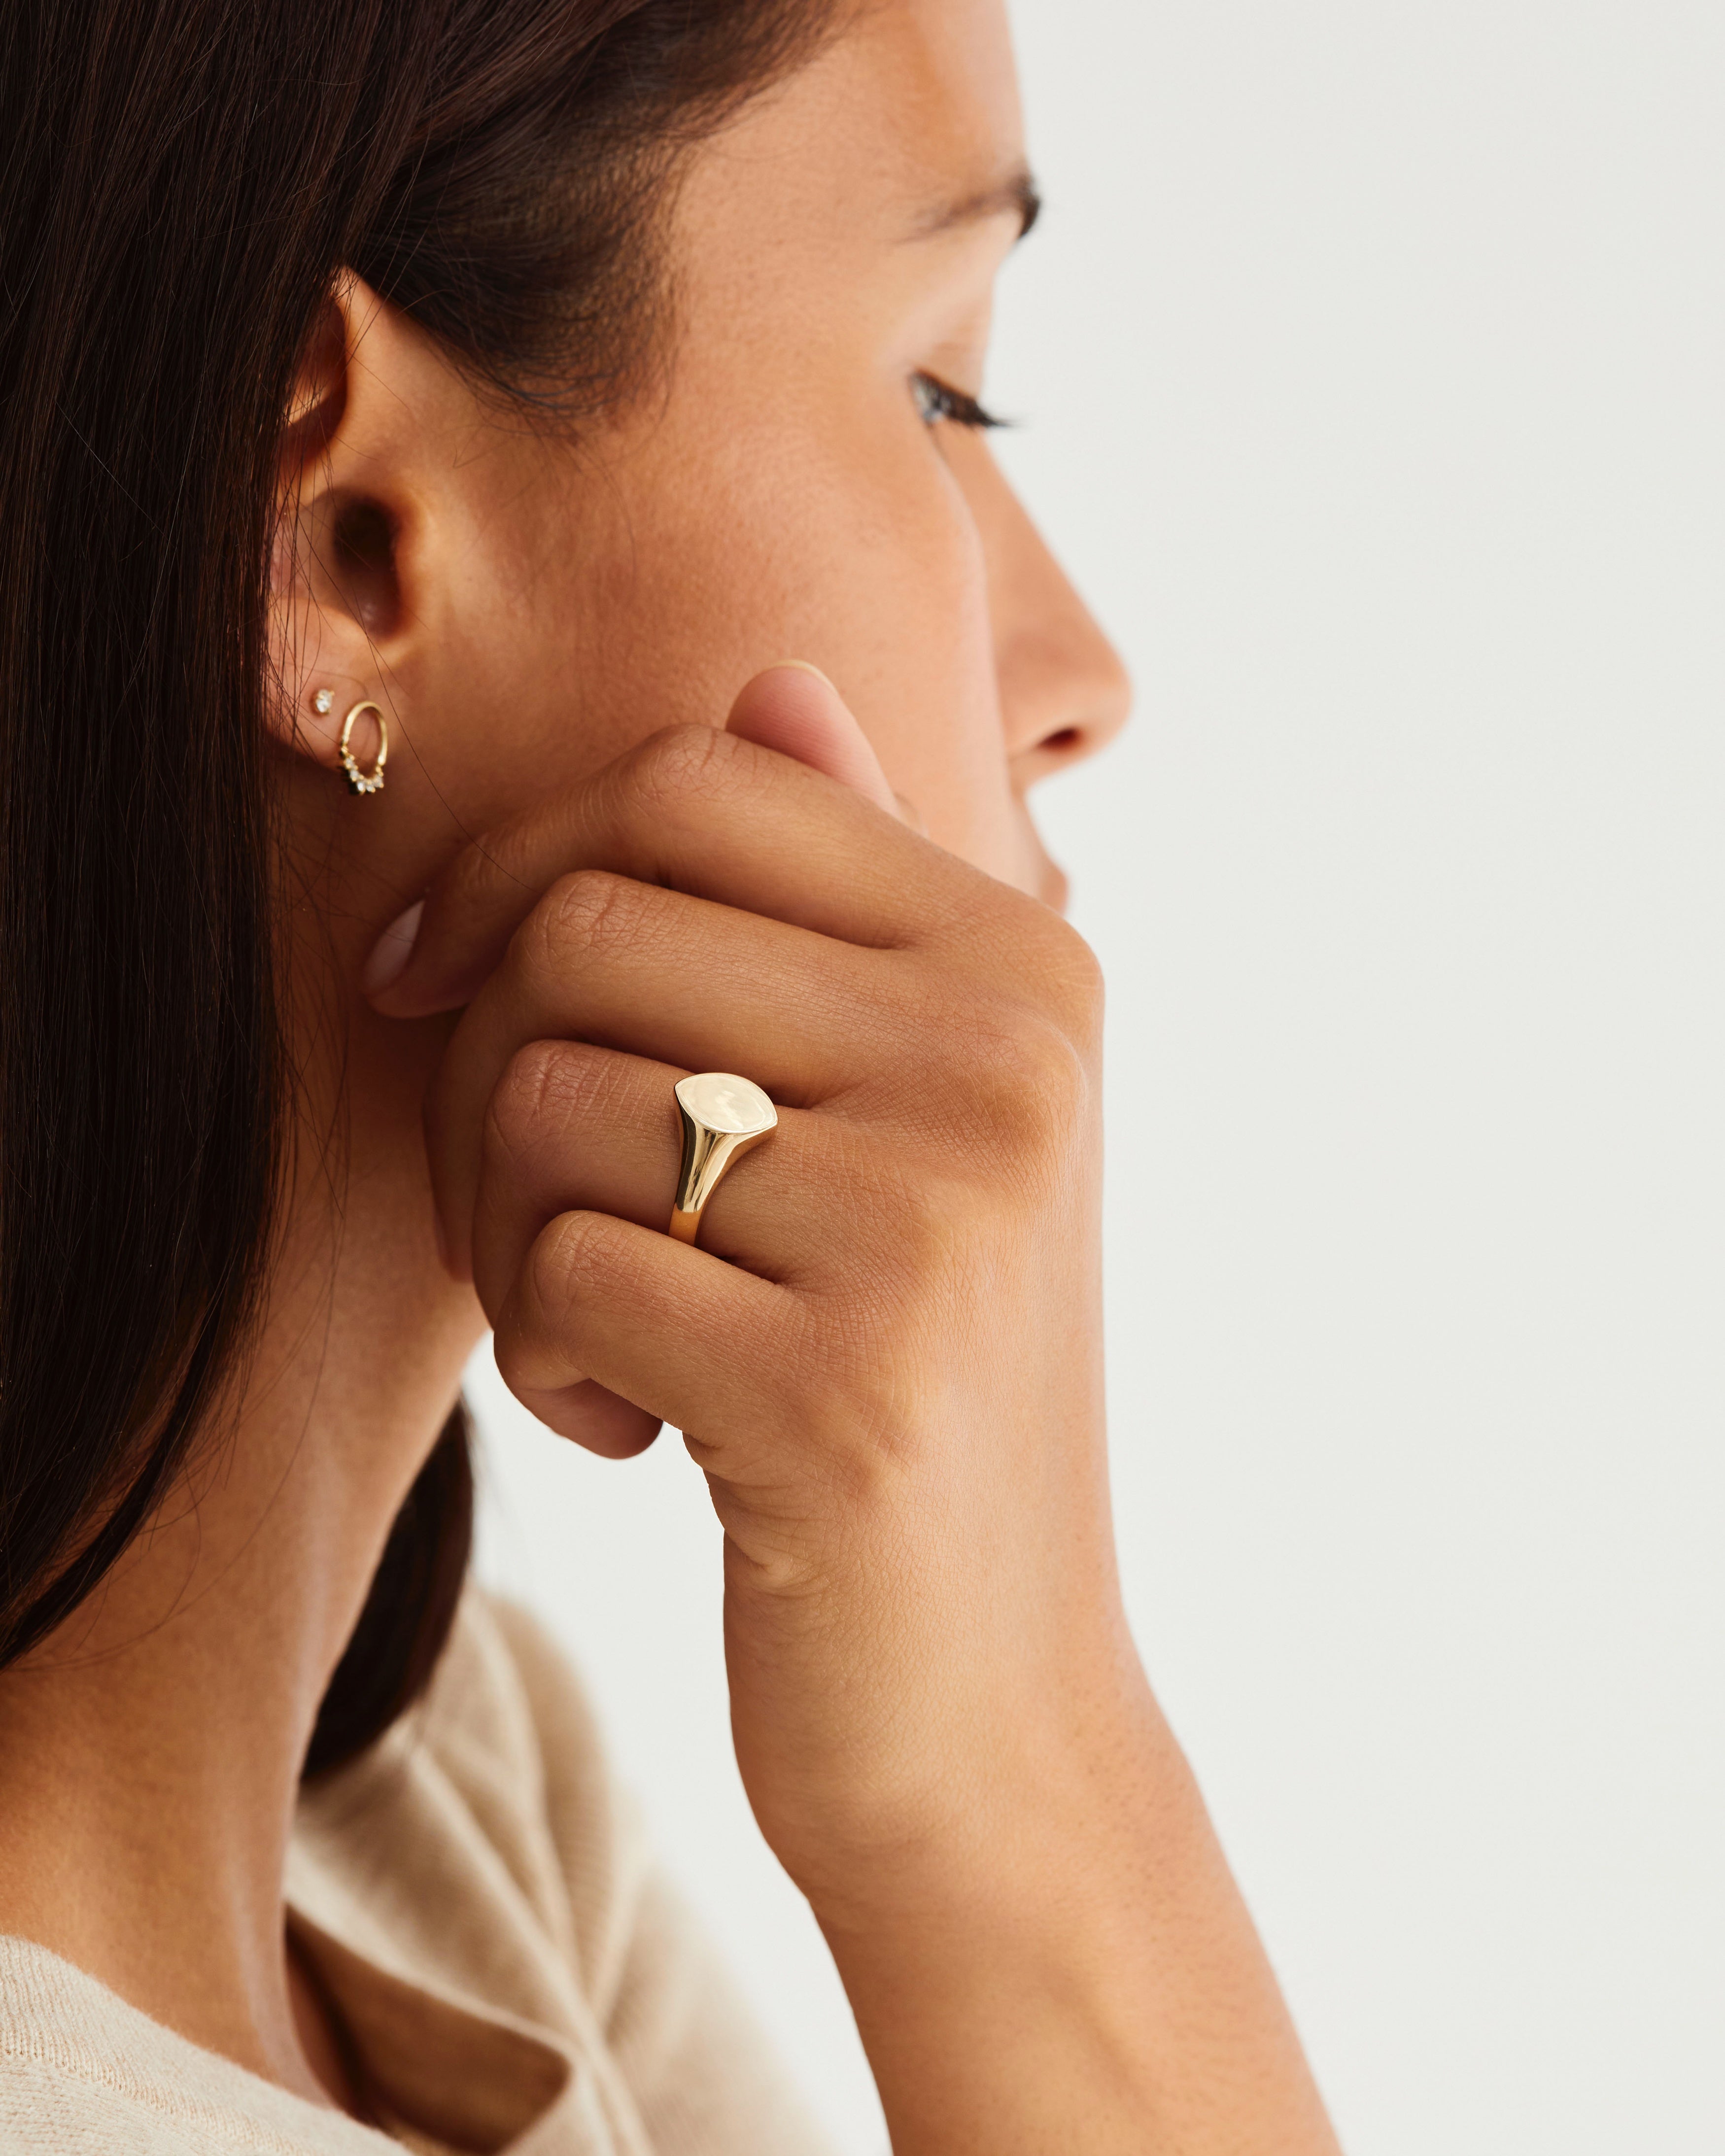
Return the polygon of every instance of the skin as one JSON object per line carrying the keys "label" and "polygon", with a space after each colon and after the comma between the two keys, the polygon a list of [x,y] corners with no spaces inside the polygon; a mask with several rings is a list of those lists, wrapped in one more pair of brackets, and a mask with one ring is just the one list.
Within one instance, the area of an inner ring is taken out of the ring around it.
{"label": "skin", "polygon": [[[649,393],[567,443],[484,404],[424,337],[351,278],[340,283],[283,432],[283,497],[300,506],[279,552],[274,611],[287,853],[285,974],[304,1086],[286,1225],[259,1350],[193,1479],[98,1596],[28,1666],[0,1680],[0,1928],[42,1940],[186,2035],[317,2100],[354,2105],[325,2008],[284,1943],[282,1879],[300,1758],[393,1519],[489,1321],[506,1379],[553,1430],[619,1455],[683,1426],[725,1529],[727,1652],[738,1756],[761,1827],[820,1918],[856,2013],[899,2151],[1327,2151],[1335,2147],[1275,1984],[1123,1623],[1106,1506],[1098,1306],[1100,983],[1025,812],[1030,787],[1106,742],[1126,715],[1122,669],[999,475],[980,435],[918,410],[915,377],[979,388],[993,278],[1019,232],[1023,154],[1013,62],[997,0],[886,0],[691,161],[667,244],[678,302],[674,351]],[[675,1173],[675,1077],[735,1067],[773,1092],[782,1124],[711,1199],[697,1250],[665,1237]],[[387,791],[353,800],[333,775],[341,716],[362,696],[392,714]],[[382,511],[393,542],[336,572],[333,532],[357,504]]]}

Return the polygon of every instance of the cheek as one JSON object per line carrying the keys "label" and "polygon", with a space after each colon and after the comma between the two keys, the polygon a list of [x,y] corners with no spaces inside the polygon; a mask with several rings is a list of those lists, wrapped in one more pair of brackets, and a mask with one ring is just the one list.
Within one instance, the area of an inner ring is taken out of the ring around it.
{"label": "cheek", "polygon": [[936,466],[920,518],[901,520],[885,549],[880,584],[886,603],[862,629],[852,701],[896,788],[915,803],[936,841],[996,875],[1010,877],[1019,852],[995,665],[986,572],[976,528],[961,495],[930,445],[929,462]]}
{"label": "cheek", "polygon": [[[577,459],[523,458],[502,475],[463,547],[436,680],[419,685],[421,711],[438,721],[423,738],[437,787],[428,812],[469,832],[494,825],[673,722],[721,723],[741,685],[763,667],[793,656],[813,661],[834,678],[869,733],[894,786],[916,806],[936,841],[1009,881],[1024,879],[1024,835],[1010,788],[996,679],[984,562],[974,518],[936,442],[888,401],[843,398],[852,429],[796,414],[791,397],[764,396],[752,411],[732,382],[694,385],[656,424]],[[706,415],[723,409],[731,424],[715,429]]]}
{"label": "cheek", "polygon": [[937,841],[999,875],[1016,875],[1023,848],[1009,786],[995,675],[984,564],[973,518],[932,440],[891,411],[864,437],[836,445],[830,429],[740,427],[697,459],[667,441],[627,470],[614,536],[586,557],[582,581],[603,603],[572,592],[571,613],[582,620],[581,696],[593,735],[615,742],[676,717],[720,722],[740,685],[759,669],[789,657],[811,660],[833,677],[870,737],[894,786],[915,803]]}

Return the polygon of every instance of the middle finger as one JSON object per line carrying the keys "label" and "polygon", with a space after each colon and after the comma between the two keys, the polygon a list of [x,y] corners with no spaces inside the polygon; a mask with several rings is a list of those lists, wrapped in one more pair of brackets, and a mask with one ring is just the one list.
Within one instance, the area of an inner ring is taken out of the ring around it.
{"label": "middle finger", "polygon": [[[674,1091],[682,1069],[577,1042],[541,1040],[514,1056],[486,1112],[472,1229],[472,1272],[483,1307],[495,1319],[535,1240],[548,1222],[566,1211],[602,1212],[654,1230],[667,1228],[675,1195],[681,1139]],[[787,1110],[767,1144],[746,1156],[722,1180],[702,1214],[701,1246],[763,1278],[786,1284],[807,1277],[832,1249],[832,1226],[826,1207],[837,1178],[850,1187],[860,1181],[864,1135],[844,1117]]]}
{"label": "middle finger", "polygon": [[456,1029],[427,1102],[427,1132],[434,1188],[454,1270],[469,1268],[468,1234],[479,1178],[485,1110],[511,1058],[529,1042],[569,1037],[686,1070],[732,1069],[753,1080],[783,1105],[809,1106],[851,1089],[894,1050],[914,1020],[904,989],[916,965],[911,954],[866,950],[708,901],[599,872],[581,872],[552,887]]}

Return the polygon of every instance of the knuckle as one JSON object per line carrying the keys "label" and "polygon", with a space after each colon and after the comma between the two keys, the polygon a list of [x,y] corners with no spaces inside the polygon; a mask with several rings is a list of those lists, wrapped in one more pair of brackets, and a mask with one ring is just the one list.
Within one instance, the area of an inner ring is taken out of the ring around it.
{"label": "knuckle", "polygon": [[709,800],[738,768],[740,742],[721,729],[696,722],[668,728],[644,742],[629,761],[625,779],[638,803],[655,817],[673,816],[692,802]]}
{"label": "knuckle", "polygon": [[1100,1035],[1105,997],[1102,969],[1096,953],[1079,932],[1062,918],[1039,906],[1026,949],[1023,975],[1052,1016],[1086,1046]]}
{"label": "knuckle", "polygon": [[[893,1261],[890,1270],[892,1296],[907,1296],[911,1307],[924,1308],[938,1300],[957,1263],[963,1238],[957,1224],[963,1219],[963,1194],[955,1178],[919,1162],[916,1171],[897,1178],[892,1214]],[[889,1276],[882,1268],[883,1283]]]}
{"label": "knuckle", "polygon": [[1021,1006],[993,1015],[991,1022],[977,1029],[981,1037],[975,1069],[980,1132],[990,1150],[1042,1150],[1061,1142],[1088,1110],[1092,1081],[1084,1049],[1065,1024],[1040,1009]]}
{"label": "knuckle", "polygon": [[540,1040],[521,1048],[509,1060],[494,1091],[487,1109],[485,1135],[487,1154],[506,1162],[517,1162],[531,1152],[552,1111],[566,1105],[572,1081],[564,1043]]}
{"label": "knuckle", "polygon": [[1060,1010],[1068,1026],[1086,1046],[1094,1043],[1101,1035],[1106,999],[1106,987],[1101,963],[1094,950],[1078,932],[1063,921],[1055,921],[1053,970]]}
{"label": "knuckle", "polygon": [[522,1274],[530,1307],[543,1320],[555,1321],[565,1315],[578,1296],[580,1283],[589,1264],[598,1224],[592,1214],[567,1212],[551,1221],[533,1241]]}
{"label": "knuckle", "polygon": [[506,1383],[519,1395],[563,1387],[579,1378],[578,1294],[587,1257],[582,1214],[567,1213],[552,1220],[534,1240],[498,1317],[494,1345],[498,1369]]}
{"label": "knuckle", "polygon": [[530,963],[546,972],[562,976],[628,935],[641,906],[641,888],[627,878],[604,870],[585,869],[567,873],[551,886],[527,922],[526,953]]}
{"label": "knuckle", "polygon": [[1090,1070],[1081,1046],[1065,1024],[1045,1019],[1021,1029],[1016,1045],[1024,1096],[1035,1116],[1038,1129],[1051,1125],[1063,1132],[1086,1109],[1091,1090]]}
{"label": "knuckle", "polygon": [[494,1091],[485,1116],[485,1139],[487,1168],[556,1173],[573,1139],[607,1119],[639,1114],[639,1096],[626,1062],[578,1041],[547,1038],[526,1044],[512,1055]]}

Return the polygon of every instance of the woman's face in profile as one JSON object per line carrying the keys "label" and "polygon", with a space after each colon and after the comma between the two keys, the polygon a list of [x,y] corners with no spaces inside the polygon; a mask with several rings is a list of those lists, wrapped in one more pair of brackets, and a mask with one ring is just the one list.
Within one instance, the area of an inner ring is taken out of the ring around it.
{"label": "woman's face in profile", "polygon": [[446,406],[424,418],[457,448],[439,483],[459,505],[445,526],[441,596],[422,597],[395,668],[416,772],[391,787],[412,791],[432,831],[485,829],[669,722],[721,720],[739,686],[760,669],[794,656],[829,672],[870,736],[890,780],[947,848],[1058,905],[1065,881],[1040,848],[1024,804],[1030,784],[1104,740],[1123,721],[1128,693],[1119,662],[1042,545],[994,465],[977,420],[995,276],[1021,232],[1029,201],[1014,64],[1000,0],[884,0],[693,157],[671,210],[666,249],[671,300],[665,362],[644,395],[570,446],[497,422],[451,379],[426,393]]}

